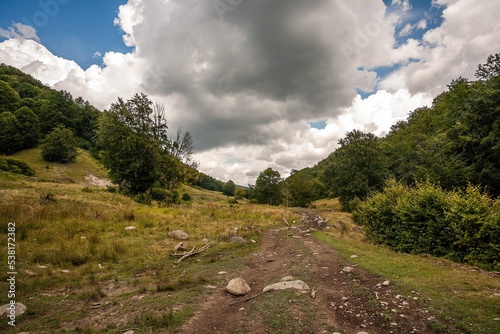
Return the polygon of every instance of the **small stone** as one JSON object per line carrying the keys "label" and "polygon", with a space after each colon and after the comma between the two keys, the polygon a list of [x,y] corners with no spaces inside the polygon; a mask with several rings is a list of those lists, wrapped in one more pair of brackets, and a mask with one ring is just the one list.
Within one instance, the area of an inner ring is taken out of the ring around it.
{"label": "small stone", "polygon": [[281,282],[286,281],[290,281],[294,280],[293,276],[287,275],[289,276],[286,276],[280,279],[282,280],[280,280]]}
{"label": "small stone", "polygon": [[38,265],[37,268],[41,269],[45,269],[48,267],[43,265]]}
{"label": "small stone", "polygon": [[389,286],[390,285],[390,281],[387,280],[383,282],[382,285],[385,286]]}
{"label": "small stone", "polygon": [[246,309],[243,307],[238,310],[240,311],[244,311]]}
{"label": "small stone", "polygon": [[357,258],[359,256],[355,255],[351,255],[351,258]]}
{"label": "small stone", "polygon": [[29,270],[25,269],[26,274],[29,276],[34,276],[37,275],[33,272]]}
{"label": "small stone", "polygon": [[[13,313],[15,312],[15,315],[17,317],[18,317],[25,313],[27,308],[24,304],[17,302],[15,304],[15,311],[12,309]],[[2,318],[7,315],[10,315],[11,310],[10,309],[14,304],[7,304],[0,306],[0,317],[2,317]]]}
{"label": "small stone", "polygon": [[123,333],[124,334],[133,334],[136,332],[133,330],[129,330]]}
{"label": "small stone", "polygon": [[124,228],[126,229],[124,230],[130,231],[138,229],[134,226],[128,226]]}
{"label": "small stone", "polygon": [[494,318],[494,321],[500,321],[500,318]]}
{"label": "small stone", "polygon": [[254,243],[255,245],[256,241],[252,239],[251,239],[250,238],[251,243]]}
{"label": "small stone", "polygon": [[246,294],[252,290],[247,282],[247,281],[242,278],[235,278],[230,281],[226,287],[226,291],[231,294],[235,296],[242,296]]}
{"label": "small stone", "polygon": [[390,325],[395,327],[399,325],[398,324],[394,322],[393,322],[391,323],[390,324]]}
{"label": "small stone", "polygon": [[209,239],[207,238],[203,238],[202,241],[204,243],[208,243],[209,241]]}
{"label": "small stone", "polygon": [[354,269],[355,268],[347,266],[348,267],[344,267],[342,270],[343,272],[348,273],[352,272]]}
{"label": "small stone", "polygon": [[237,236],[232,236],[232,237],[228,239],[228,243],[247,243],[247,241],[241,237]]}
{"label": "small stone", "polygon": [[185,232],[181,230],[175,230],[171,232],[167,235],[175,239],[181,240],[185,240],[189,239],[189,235]]}
{"label": "small stone", "polygon": [[70,273],[70,271],[66,269],[62,269],[64,270],[59,270],[63,273],[67,273],[65,274]]}
{"label": "small stone", "polygon": [[221,271],[217,273],[219,274],[217,275],[224,275],[228,273],[225,271]]}
{"label": "small stone", "polygon": [[359,332],[356,334],[369,334],[366,332]]}

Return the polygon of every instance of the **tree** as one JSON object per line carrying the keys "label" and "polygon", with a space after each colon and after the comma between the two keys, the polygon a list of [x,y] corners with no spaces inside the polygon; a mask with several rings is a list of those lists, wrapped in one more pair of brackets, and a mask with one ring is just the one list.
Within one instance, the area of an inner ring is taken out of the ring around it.
{"label": "tree", "polygon": [[340,147],[335,152],[330,166],[326,172],[329,182],[333,189],[334,194],[339,197],[339,200],[345,209],[350,209],[349,203],[355,198],[364,199],[372,190],[379,190],[382,188],[387,175],[387,165],[382,152],[379,146],[379,139],[373,134],[355,130],[346,134],[346,137],[339,140]]}
{"label": "tree", "polygon": [[235,183],[231,180],[230,180],[224,184],[222,188],[222,191],[224,195],[229,196],[234,196],[235,194],[236,187]]}
{"label": "tree", "polygon": [[117,102],[112,104],[109,111],[105,111],[99,121],[95,139],[98,146],[101,150],[102,163],[109,169],[112,180],[120,185],[123,190],[132,194],[136,194],[148,192],[154,187],[167,187],[172,189],[174,184],[180,179],[180,163],[168,153],[169,143],[166,138],[166,121],[162,119],[152,119],[153,112],[152,103],[145,94],[137,94],[127,101],[119,98]]}
{"label": "tree", "polygon": [[299,207],[306,207],[310,205],[315,198],[315,187],[314,182],[306,177],[305,174],[300,171],[295,171],[293,170],[291,175],[286,181],[289,190],[290,198],[289,205]]}
{"label": "tree", "polygon": [[18,123],[20,135],[22,136],[21,143],[22,148],[30,148],[35,147],[38,143],[40,130],[39,125],[38,118],[30,108],[24,106],[15,111],[14,115],[16,116]]}
{"label": "tree", "polygon": [[19,106],[20,98],[17,92],[6,82],[0,80],[0,113],[5,112],[14,112]]}
{"label": "tree", "polygon": [[66,128],[62,125],[59,125],[52,130],[46,137],[42,143],[41,148],[41,154],[44,160],[52,162],[68,163],[74,161],[77,156],[77,143],[72,131]]}
{"label": "tree", "polygon": [[234,194],[235,199],[239,200],[244,198],[245,197],[247,193],[244,188],[238,187],[237,187]]}
{"label": "tree", "polygon": [[282,201],[282,196],[280,186],[280,182],[282,181],[280,173],[276,171],[269,167],[265,170],[259,173],[256,183],[255,187],[253,190],[253,195],[259,203],[273,205],[279,205]]}
{"label": "tree", "polygon": [[21,147],[21,135],[19,129],[19,123],[17,119],[13,113],[9,112],[2,112],[0,115],[0,154],[11,154],[17,152]]}

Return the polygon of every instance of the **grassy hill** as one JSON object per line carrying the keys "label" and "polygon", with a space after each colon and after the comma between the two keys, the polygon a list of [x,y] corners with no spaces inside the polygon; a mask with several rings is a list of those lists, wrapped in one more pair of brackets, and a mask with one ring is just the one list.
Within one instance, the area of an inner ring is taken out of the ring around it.
{"label": "grassy hill", "polygon": [[35,171],[37,178],[43,181],[50,181],[64,183],[85,183],[85,177],[90,174],[100,178],[108,178],[107,173],[103,167],[92,157],[88,151],[78,149],[78,155],[75,162],[67,164],[47,162],[41,157],[40,148],[32,148],[34,149],[23,150],[12,155],[9,157],[23,161],[29,164]]}

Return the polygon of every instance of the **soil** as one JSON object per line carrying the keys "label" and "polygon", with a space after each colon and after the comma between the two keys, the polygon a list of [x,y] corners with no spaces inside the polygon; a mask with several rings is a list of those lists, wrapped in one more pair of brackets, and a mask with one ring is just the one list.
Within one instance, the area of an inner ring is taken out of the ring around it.
{"label": "soil", "polygon": [[[221,289],[209,295],[192,318],[185,322],[179,331],[184,333],[331,333],[352,334],[365,333],[372,334],[405,333],[434,333],[432,326],[434,319],[425,308],[425,303],[416,291],[406,295],[399,295],[394,284],[381,277],[377,277],[357,266],[351,265],[332,248],[314,239],[305,228],[286,227],[270,230],[262,237],[262,246],[260,252],[251,254],[244,259],[245,267],[237,272],[227,273],[227,281],[236,277],[242,277],[250,284],[252,291],[245,296],[235,297]],[[282,324],[280,328],[265,318],[267,310],[262,308],[284,291],[272,291],[249,300],[248,299],[259,294],[265,286],[276,282],[288,275],[292,275],[294,279],[303,280],[311,289],[305,292],[297,291],[288,302],[285,312],[293,315],[293,324]],[[314,288],[315,298],[310,295]]]}

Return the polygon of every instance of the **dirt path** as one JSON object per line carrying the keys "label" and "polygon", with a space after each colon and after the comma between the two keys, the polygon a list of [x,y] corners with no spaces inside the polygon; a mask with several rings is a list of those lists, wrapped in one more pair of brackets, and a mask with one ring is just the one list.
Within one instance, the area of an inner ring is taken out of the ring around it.
{"label": "dirt path", "polygon": [[[245,297],[235,297],[222,290],[212,293],[198,311],[180,330],[181,333],[329,333],[355,334],[365,332],[369,334],[412,333],[433,333],[429,325],[432,319],[425,309],[417,305],[418,294],[413,292],[411,296],[402,296],[393,291],[393,284],[384,285],[385,278],[377,278],[358,267],[352,266],[352,271],[346,270],[347,262],[335,251],[297,228],[283,228],[269,231],[263,236],[261,251],[248,256],[244,259],[245,269],[227,274],[227,281],[235,277],[241,277],[248,281],[253,290]],[[311,298],[311,290],[305,293],[296,291],[272,291],[249,301],[245,301],[249,297],[258,294],[266,285],[277,282],[286,275],[302,280],[316,291],[316,298]]]}

